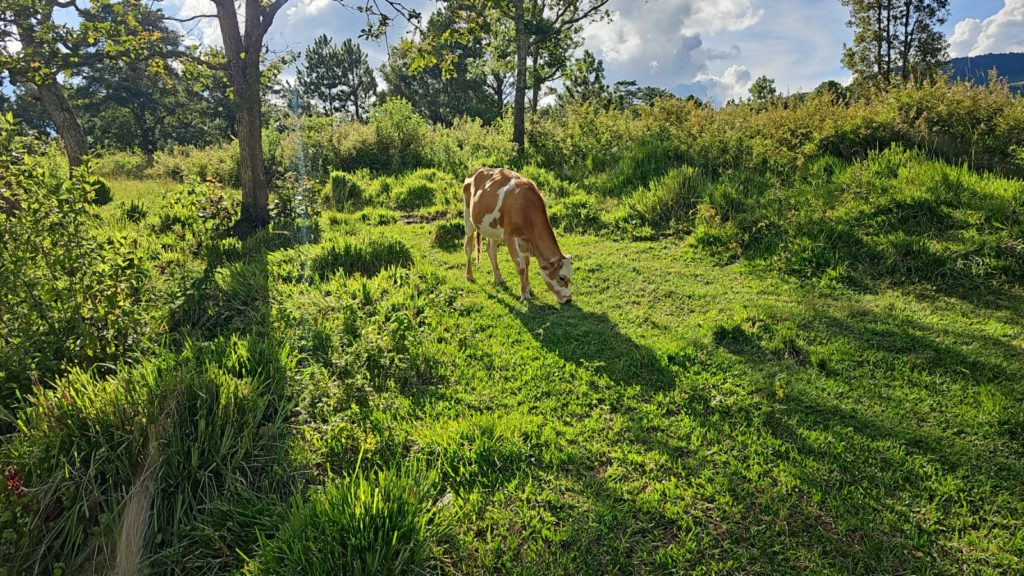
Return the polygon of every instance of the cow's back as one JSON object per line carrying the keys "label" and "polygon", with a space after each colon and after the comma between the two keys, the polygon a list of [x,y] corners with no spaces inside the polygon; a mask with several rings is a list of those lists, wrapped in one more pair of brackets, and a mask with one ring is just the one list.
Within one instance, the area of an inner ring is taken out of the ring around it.
{"label": "cow's back", "polygon": [[467,208],[467,213],[474,227],[485,236],[500,239],[508,232],[517,237],[525,236],[532,227],[533,221],[541,219],[547,224],[546,212],[543,200],[533,182],[510,170],[504,169],[480,168],[464,183],[464,197]]}

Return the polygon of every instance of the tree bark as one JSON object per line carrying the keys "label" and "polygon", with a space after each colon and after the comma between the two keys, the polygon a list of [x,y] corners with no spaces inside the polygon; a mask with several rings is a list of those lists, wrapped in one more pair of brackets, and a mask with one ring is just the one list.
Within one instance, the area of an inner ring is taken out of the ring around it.
{"label": "tree bark", "polygon": [[55,81],[35,86],[35,91],[55,126],[68,160],[70,170],[74,169],[82,164],[82,159],[87,153],[84,132],[61,86]]}
{"label": "tree bark", "polygon": [[265,178],[262,137],[262,114],[261,105],[259,59],[257,55],[244,60],[234,84],[236,104],[236,129],[238,134],[240,183],[242,191],[242,202],[240,218],[235,227],[236,234],[244,237],[270,223],[268,204],[269,200],[268,186]]}
{"label": "tree bark", "polygon": [[529,48],[529,39],[526,28],[524,4],[524,0],[514,0],[515,37],[516,41],[516,75],[513,108],[513,141],[521,153],[525,146],[525,105],[527,86],[527,68]]}

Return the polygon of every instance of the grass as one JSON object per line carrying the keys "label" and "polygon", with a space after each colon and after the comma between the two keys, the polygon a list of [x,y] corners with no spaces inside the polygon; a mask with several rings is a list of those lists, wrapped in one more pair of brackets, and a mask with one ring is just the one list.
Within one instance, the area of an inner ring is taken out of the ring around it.
{"label": "grass", "polygon": [[[147,445],[146,405],[119,420],[116,400],[133,390],[180,390],[189,408],[168,424],[183,431],[167,454],[188,454],[190,438],[218,438],[196,455],[197,466],[175,456],[156,478],[154,499],[173,512],[172,491],[186,487],[196,511],[180,514],[182,526],[199,526],[198,536],[167,527],[167,540],[148,540],[150,565],[159,569],[184,556],[197,563],[178,566],[191,574],[243,568],[258,573],[335,573],[366,553],[327,545],[349,531],[371,539],[358,550],[382,550],[398,540],[417,569],[460,574],[772,573],[854,573],[1005,574],[1019,572],[1024,558],[1024,298],[1013,287],[956,295],[924,285],[857,291],[832,284],[803,283],[759,261],[711,259],[684,237],[641,242],[580,234],[559,234],[563,250],[574,255],[573,305],[559,307],[533,273],[536,302],[520,303],[514,290],[464,281],[464,254],[435,244],[436,226],[328,213],[320,218],[319,246],[241,245],[232,240],[213,241],[218,250],[183,251],[184,292],[201,296],[213,309],[182,317],[202,320],[200,353],[183,351],[187,378],[118,376],[131,387],[92,384],[110,392],[91,398],[85,374],[61,382],[31,409],[52,428],[27,428],[7,442],[3,457],[15,457],[30,489],[39,487],[24,463],[47,461],[58,453],[80,464],[111,458],[103,492],[116,502],[147,468],[121,452],[100,452],[93,446]],[[387,238],[388,259],[411,269],[370,268],[360,275],[333,263],[316,283],[294,273],[354,238]],[[128,194],[154,212],[160,186],[114,181],[115,206]],[[80,512],[103,511],[90,542],[103,541],[121,509],[86,500]],[[357,510],[380,510],[381,530],[355,529]],[[432,471],[429,496],[406,490],[419,469]],[[74,427],[48,414],[76,398]],[[444,525],[433,531],[430,505],[445,500]],[[71,491],[83,487],[53,470],[50,482]],[[516,276],[504,249],[499,258],[505,278]],[[219,409],[202,406],[203,397],[231,399]],[[326,556],[305,566],[315,548]],[[394,471],[362,476],[356,469]],[[231,384],[217,395],[214,382]],[[258,406],[255,416],[235,411]]]}

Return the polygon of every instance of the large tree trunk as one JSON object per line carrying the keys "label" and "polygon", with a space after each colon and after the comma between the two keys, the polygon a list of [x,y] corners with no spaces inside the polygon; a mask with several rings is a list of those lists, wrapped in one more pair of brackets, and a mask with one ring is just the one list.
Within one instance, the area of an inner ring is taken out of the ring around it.
{"label": "large tree trunk", "polygon": [[87,153],[84,132],[61,86],[56,81],[35,86],[35,91],[55,126],[68,160],[69,166],[72,170],[81,165],[82,159]]}
{"label": "large tree trunk", "polygon": [[240,151],[239,161],[240,181],[242,192],[242,202],[240,218],[235,227],[236,234],[243,237],[268,224],[270,220],[268,206],[268,187],[264,172],[263,157],[259,59],[254,56],[243,64],[240,77],[235,79],[236,126]]}
{"label": "large tree trunk", "polygon": [[527,64],[529,48],[529,40],[526,29],[524,5],[524,0],[514,0],[515,35],[516,43],[516,75],[513,108],[513,141],[521,152],[525,146],[525,105],[527,86]]}

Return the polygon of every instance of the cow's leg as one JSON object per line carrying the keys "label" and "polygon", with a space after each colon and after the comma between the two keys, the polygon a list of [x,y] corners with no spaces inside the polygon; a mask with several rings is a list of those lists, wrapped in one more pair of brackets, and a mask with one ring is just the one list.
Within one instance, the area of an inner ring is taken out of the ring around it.
{"label": "cow's leg", "polygon": [[466,271],[466,279],[471,282],[474,281],[472,266],[472,258],[474,245],[476,242],[477,231],[475,226],[472,221],[471,212],[471,187],[469,182],[466,182],[463,187],[464,197],[464,222],[465,236],[464,247],[467,260]]}
{"label": "cow's leg", "polygon": [[506,237],[505,240],[511,257],[516,267],[517,272],[520,278],[521,290],[521,299],[524,300],[532,298],[532,294],[529,287],[528,272],[529,256],[521,250],[517,239]]}
{"label": "cow's leg", "polygon": [[467,230],[464,245],[466,257],[466,279],[471,282],[474,281],[472,262],[473,251],[475,243],[474,237],[476,233],[475,230],[471,231]]}
{"label": "cow's leg", "polygon": [[494,277],[494,283],[497,285],[504,285],[506,281],[502,278],[498,263],[497,253],[498,251],[498,242],[494,239],[488,238],[488,253]]}

